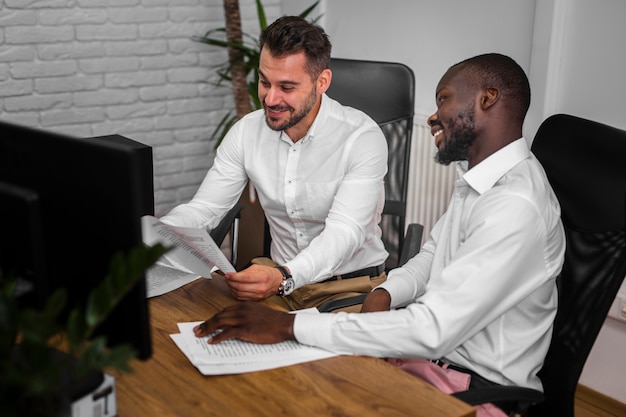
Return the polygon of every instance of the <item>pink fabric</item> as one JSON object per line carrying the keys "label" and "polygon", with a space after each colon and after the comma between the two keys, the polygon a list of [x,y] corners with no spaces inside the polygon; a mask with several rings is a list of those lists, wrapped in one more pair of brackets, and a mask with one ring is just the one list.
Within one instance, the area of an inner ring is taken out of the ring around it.
{"label": "pink fabric", "polygon": [[[471,375],[454,370],[446,368],[446,364],[442,367],[427,360],[421,359],[388,359],[388,362],[409,373],[431,384],[447,394],[467,390],[469,387]],[[508,417],[502,410],[490,403],[476,406],[476,417]]]}

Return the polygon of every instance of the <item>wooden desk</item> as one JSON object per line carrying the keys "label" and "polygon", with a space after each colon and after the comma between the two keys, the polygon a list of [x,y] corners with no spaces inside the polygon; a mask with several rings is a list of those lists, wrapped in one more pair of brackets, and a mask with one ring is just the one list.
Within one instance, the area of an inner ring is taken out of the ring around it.
{"label": "wooden desk", "polygon": [[117,403],[119,417],[173,417],[214,416],[225,417],[266,416],[270,417],[329,416],[379,416],[470,417],[476,415],[473,408],[377,358],[342,356],[271,370],[237,375],[203,376],[187,359],[168,336],[173,333],[178,333],[177,322],[204,320],[227,305],[234,303],[221,276],[210,280],[200,279],[169,293],[149,300],[152,327],[153,355],[148,361],[133,361],[133,374],[116,375]]}

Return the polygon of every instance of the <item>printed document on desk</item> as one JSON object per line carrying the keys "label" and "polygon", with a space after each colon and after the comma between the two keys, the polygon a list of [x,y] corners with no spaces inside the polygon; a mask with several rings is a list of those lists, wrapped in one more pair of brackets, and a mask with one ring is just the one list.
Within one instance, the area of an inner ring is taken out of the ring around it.
{"label": "printed document on desk", "polygon": [[167,246],[174,246],[173,250],[163,256],[174,268],[197,274],[210,279],[212,270],[215,266],[223,272],[235,272],[235,268],[230,263],[219,247],[204,228],[177,227],[166,225],[153,216],[146,215],[142,217],[142,231],[144,243],[148,245],[160,243]]}
{"label": "printed document on desk", "polygon": [[194,366],[204,375],[213,375],[234,374],[272,369],[337,356],[338,354],[320,348],[304,345],[292,340],[275,344],[255,344],[234,339],[211,345],[207,343],[207,337],[197,338],[193,333],[193,327],[203,322],[178,323],[181,334],[169,335]]}

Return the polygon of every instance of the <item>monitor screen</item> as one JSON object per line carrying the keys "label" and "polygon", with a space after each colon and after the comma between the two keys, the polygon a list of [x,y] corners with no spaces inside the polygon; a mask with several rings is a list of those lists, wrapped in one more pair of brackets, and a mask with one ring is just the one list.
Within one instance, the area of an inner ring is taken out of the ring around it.
{"label": "monitor screen", "polygon": [[[24,281],[33,285],[31,297],[36,303],[56,288],[65,288],[68,293],[68,305],[82,305],[88,294],[107,273],[111,257],[117,252],[126,252],[142,243],[141,228],[141,216],[154,213],[152,148],[119,135],[82,139],[7,123],[0,121],[0,201],[10,202],[0,206],[0,249],[5,253],[27,251],[18,264],[13,256],[0,256],[0,269],[13,271]],[[124,299],[97,333],[106,335],[109,344],[130,343],[138,352],[139,359],[147,359],[151,354],[151,349],[145,280],[142,280]]]}

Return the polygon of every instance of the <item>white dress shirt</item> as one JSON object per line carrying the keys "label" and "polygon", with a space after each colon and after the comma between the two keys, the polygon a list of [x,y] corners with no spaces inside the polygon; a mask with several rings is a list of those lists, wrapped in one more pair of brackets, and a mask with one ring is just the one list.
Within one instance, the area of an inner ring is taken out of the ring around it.
{"label": "white dress shirt", "polygon": [[496,383],[543,389],[536,373],[541,367],[549,345],[557,304],[556,277],[562,267],[565,243],[558,202],[539,163],[529,150],[526,141],[521,138],[495,153],[467,172],[467,162],[458,163],[459,176],[448,210],[433,228],[428,241],[419,253],[403,267],[390,272],[388,280],[380,286],[390,293],[393,307],[407,307],[387,312],[362,314],[327,314],[315,317],[297,315],[294,326],[295,337],[301,342],[343,352],[383,357],[413,357],[431,359],[445,358],[450,362],[474,371]]}
{"label": "white dress shirt", "polygon": [[264,110],[259,110],[248,114],[234,125],[218,148],[214,163],[191,202],[176,207],[160,220],[168,224],[192,227],[215,227],[224,215],[237,201],[249,179],[255,188],[260,203],[266,214],[272,237],[271,256],[273,260],[289,267],[297,287],[336,275],[382,264],[387,257],[378,224],[384,204],[384,179],[387,169],[387,146],[385,137],[377,124],[361,111],[343,105],[323,94],[320,110],[306,136],[295,143],[283,132],[271,130],[266,124]]}

